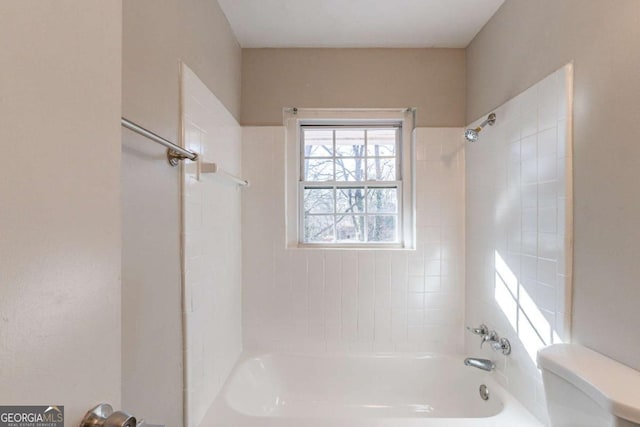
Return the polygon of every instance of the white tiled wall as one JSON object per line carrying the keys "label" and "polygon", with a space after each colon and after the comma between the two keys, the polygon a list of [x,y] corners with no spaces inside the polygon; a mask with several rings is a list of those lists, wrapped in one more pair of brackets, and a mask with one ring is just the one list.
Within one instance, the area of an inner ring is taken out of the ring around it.
{"label": "white tiled wall", "polygon": [[[195,163],[185,162],[183,185],[185,255],[185,272],[187,328],[186,360],[189,384],[188,395],[189,426],[197,426],[215,398],[242,350],[241,305],[241,190],[233,183],[218,176],[207,174],[198,175]],[[230,173],[241,175],[241,128],[233,117],[191,70],[183,65],[183,108],[184,142],[185,147],[200,154],[202,162],[215,162]]]}
{"label": "white tiled wall", "polygon": [[252,183],[243,193],[243,321],[245,350],[262,350],[348,352],[432,351],[443,353],[461,351],[464,307],[463,284],[463,145],[460,128],[435,129],[417,128],[416,160],[417,192],[417,251],[359,250],[285,249],[285,131],[283,127],[243,127],[243,172]]}
{"label": "white tiled wall", "polygon": [[535,366],[536,352],[541,346],[570,339],[571,245],[572,234],[571,209],[571,114],[572,68],[569,64],[497,109],[497,123],[481,132],[478,142],[469,144],[466,151],[466,319],[471,326],[484,323],[510,339],[513,346],[512,354],[506,357],[487,349],[479,350],[479,337],[466,335],[466,353],[498,359],[499,379],[538,417],[545,418],[544,399],[540,373]]}

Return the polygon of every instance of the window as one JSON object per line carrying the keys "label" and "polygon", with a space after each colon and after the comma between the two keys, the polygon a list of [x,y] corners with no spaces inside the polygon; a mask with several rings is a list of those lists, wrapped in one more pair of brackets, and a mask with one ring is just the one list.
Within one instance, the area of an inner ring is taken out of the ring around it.
{"label": "window", "polygon": [[293,110],[285,112],[287,168],[286,184],[287,224],[287,247],[345,247],[412,248],[415,234],[413,202],[413,110],[350,110],[340,111],[318,110]]}
{"label": "window", "polygon": [[380,244],[400,244],[400,233],[402,186],[399,163],[400,140],[400,126],[331,126],[303,125],[300,130],[301,164],[300,179],[301,242],[305,244]]}

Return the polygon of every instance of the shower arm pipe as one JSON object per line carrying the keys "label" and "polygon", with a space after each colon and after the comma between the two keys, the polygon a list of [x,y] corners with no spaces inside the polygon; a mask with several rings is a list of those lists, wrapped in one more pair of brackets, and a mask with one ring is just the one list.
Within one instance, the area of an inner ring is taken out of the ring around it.
{"label": "shower arm pipe", "polygon": [[187,150],[146,129],[139,125],[123,117],[121,119],[121,125],[126,128],[143,136],[167,148],[167,155],[169,163],[173,166],[177,166],[180,161],[186,159],[194,161],[198,160],[198,154]]}
{"label": "shower arm pipe", "polygon": [[491,113],[475,130],[479,132],[480,131],[488,124],[492,127],[495,123],[496,119],[496,115],[495,113]]}

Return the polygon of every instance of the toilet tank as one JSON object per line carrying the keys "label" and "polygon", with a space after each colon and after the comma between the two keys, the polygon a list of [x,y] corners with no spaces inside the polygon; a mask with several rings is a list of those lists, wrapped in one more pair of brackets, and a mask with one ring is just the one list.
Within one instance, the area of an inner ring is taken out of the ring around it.
{"label": "toilet tank", "polygon": [[548,412],[552,427],[625,427],[640,426],[640,372],[619,363],[585,347],[574,344],[556,344],[538,351],[538,366],[542,372]]}

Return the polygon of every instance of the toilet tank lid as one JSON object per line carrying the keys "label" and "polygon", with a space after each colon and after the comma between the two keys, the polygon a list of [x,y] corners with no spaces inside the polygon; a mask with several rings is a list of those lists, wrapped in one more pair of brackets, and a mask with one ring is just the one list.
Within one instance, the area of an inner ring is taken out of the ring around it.
{"label": "toilet tank lid", "polygon": [[575,344],[554,344],[538,351],[537,362],[539,368],[551,372],[572,384],[590,397],[603,408],[617,417],[640,424],[640,372],[585,347]]}

